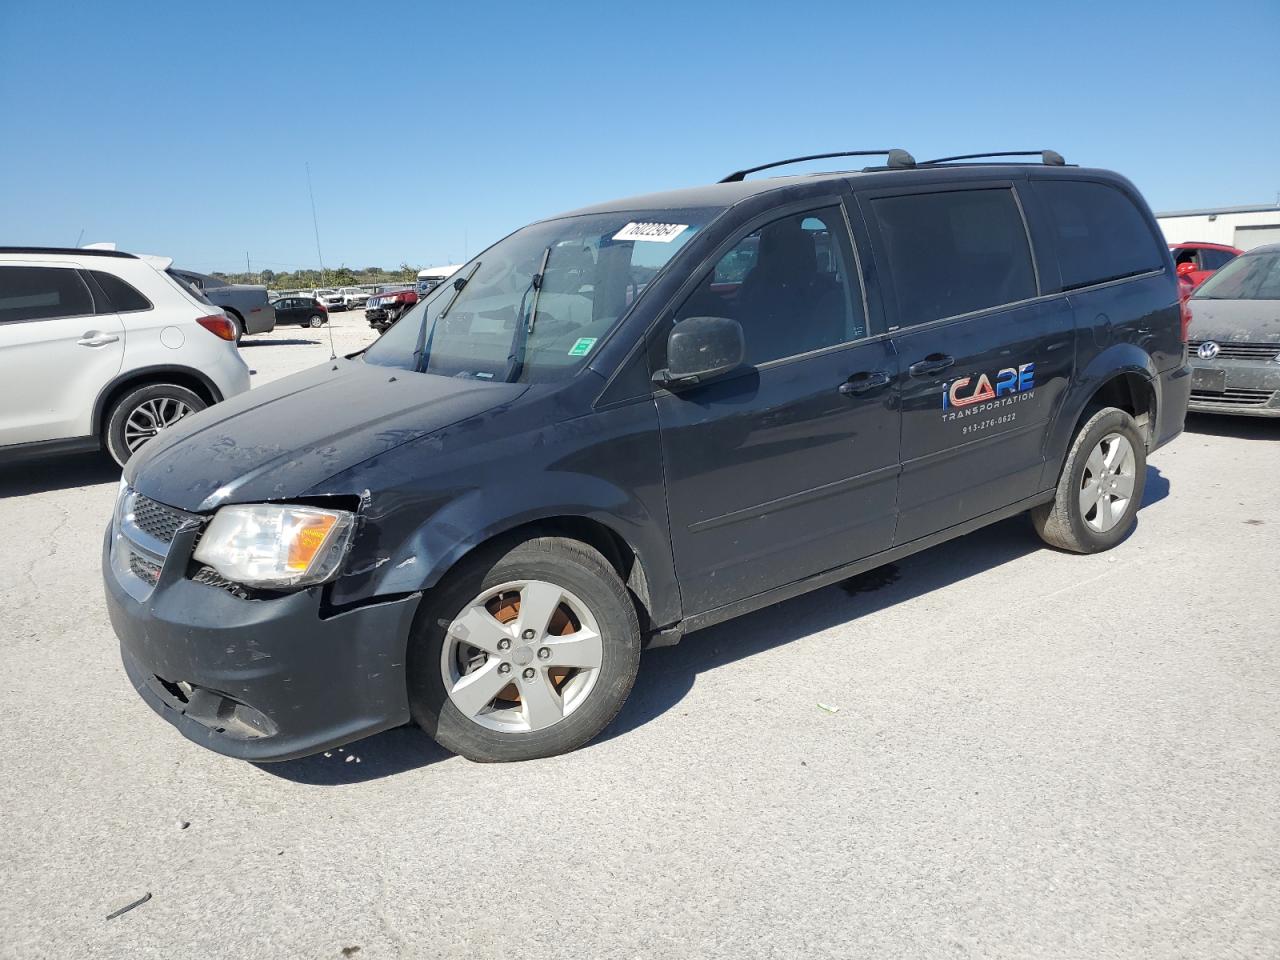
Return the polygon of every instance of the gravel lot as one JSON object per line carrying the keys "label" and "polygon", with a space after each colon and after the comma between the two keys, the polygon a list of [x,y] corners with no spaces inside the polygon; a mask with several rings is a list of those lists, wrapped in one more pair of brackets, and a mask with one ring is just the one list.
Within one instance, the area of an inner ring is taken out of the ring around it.
{"label": "gravel lot", "polygon": [[[602,740],[573,755],[520,765],[480,766],[446,755],[414,731],[396,730],[326,756],[259,768],[193,746],[145,707],[125,679],[101,598],[98,550],[119,475],[103,457],[54,460],[0,471],[3,736],[0,747],[0,956],[7,957],[776,957],[1275,957],[1280,950],[1280,597],[1280,423],[1194,418],[1186,435],[1154,457],[1137,533],[1110,554],[1082,558],[1044,550],[1023,518],[1004,523],[860,579],[691,636],[680,647],[647,653],[632,701]],[[244,344],[257,383],[328,359],[328,331],[291,328]],[[371,338],[361,314],[337,314],[333,331],[339,354]],[[151,900],[112,920],[107,915],[149,893]]]}

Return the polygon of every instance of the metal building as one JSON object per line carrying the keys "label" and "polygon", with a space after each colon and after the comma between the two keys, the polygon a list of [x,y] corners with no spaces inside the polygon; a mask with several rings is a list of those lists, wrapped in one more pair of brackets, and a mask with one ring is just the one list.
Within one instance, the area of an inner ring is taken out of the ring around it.
{"label": "metal building", "polygon": [[1280,204],[1270,205],[1252,205],[1158,213],[1157,219],[1168,243],[1178,243],[1196,241],[1226,244],[1246,250],[1268,243],[1280,242]]}

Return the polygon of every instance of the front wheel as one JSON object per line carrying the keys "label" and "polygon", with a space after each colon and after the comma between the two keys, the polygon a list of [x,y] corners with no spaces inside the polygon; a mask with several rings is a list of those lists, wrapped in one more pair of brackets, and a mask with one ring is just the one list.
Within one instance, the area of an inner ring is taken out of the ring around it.
{"label": "front wheel", "polygon": [[1054,500],[1032,510],[1031,516],[1038,533],[1049,544],[1064,550],[1081,553],[1094,553],[1114,547],[1132,531],[1144,492],[1146,469],[1146,447],[1136,422],[1128,412],[1108,407],[1096,411],[1080,429],[1067,456]]}
{"label": "front wheel", "polygon": [[134,453],[158,434],[193,413],[206,408],[206,402],[192,391],[176,384],[160,383],[146,385],[130,391],[115,403],[107,420],[105,437],[108,453],[122,467]]}
{"label": "front wheel", "polygon": [[410,706],[415,722],[445,748],[477,762],[524,761],[568,752],[592,740],[615,718],[629,694],[637,672],[641,643],[635,607],[622,581],[600,553],[576,541],[547,537],[527,541],[500,553],[486,552],[466,561],[424,601],[411,636],[408,660]]}

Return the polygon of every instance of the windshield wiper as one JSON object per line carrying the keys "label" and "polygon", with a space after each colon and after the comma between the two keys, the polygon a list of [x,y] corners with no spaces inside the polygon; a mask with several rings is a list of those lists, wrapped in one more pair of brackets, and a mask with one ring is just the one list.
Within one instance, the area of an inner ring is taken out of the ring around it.
{"label": "windshield wiper", "polygon": [[427,330],[427,320],[425,308],[422,324],[418,332],[417,341],[413,355],[413,371],[424,372],[423,368],[428,359],[435,331],[443,321],[459,297],[462,291],[481,264],[478,260],[464,277],[459,277],[453,281],[454,292],[432,324],[429,336]]}
{"label": "windshield wiper", "polygon": [[[536,321],[537,309],[543,284],[543,280],[551,252],[551,246],[544,250],[538,271],[532,277],[521,298],[516,317],[516,328],[503,382],[514,382],[522,372],[529,334],[533,333]],[[526,318],[523,312],[525,301],[531,288],[534,292],[530,311]]]}

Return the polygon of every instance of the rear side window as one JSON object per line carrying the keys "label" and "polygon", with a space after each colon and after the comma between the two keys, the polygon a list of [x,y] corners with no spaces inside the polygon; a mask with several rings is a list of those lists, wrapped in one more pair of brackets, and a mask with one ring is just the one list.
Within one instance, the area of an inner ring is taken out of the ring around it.
{"label": "rear side window", "polygon": [[1064,289],[1069,290],[1156,270],[1163,266],[1163,247],[1132,200],[1119,190],[1106,184],[1078,181],[1036,181],[1035,190],[1047,205],[1055,234]]}
{"label": "rear side window", "polygon": [[1027,233],[1011,189],[998,188],[877,198],[870,202],[898,302],[899,327],[910,326],[1032,298],[1038,293]]}
{"label": "rear side window", "polygon": [[74,268],[0,266],[0,323],[5,323],[93,315],[94,303],[88,287]]}
{"label": "rear side window", "polygon": [[1201,251],[1201,261],[1204,269],[1209,270],[1215,270],[1219,269],[1235,258],[1236,254],[1225,251],[1210,249],[1205,249]]}
{"label": "rear side window", "polygon": [[150,310],[153,306],[149,299],[129,283],[114,275],[103,271],[91,271],[94,280],[108,299],[109,304],[103,305],[108,311],[123,312],[132,312]]}

